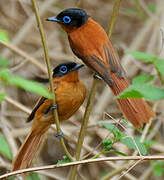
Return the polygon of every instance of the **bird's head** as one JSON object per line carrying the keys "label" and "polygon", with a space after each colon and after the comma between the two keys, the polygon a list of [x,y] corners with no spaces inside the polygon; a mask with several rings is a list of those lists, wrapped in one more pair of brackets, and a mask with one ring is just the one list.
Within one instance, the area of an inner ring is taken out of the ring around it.
{"label": "bird's head", "polygon": [[58,23],[62,26],[64,30],[68,31],[70,29],[78,28],[82,26],[87,22],[89,17],[86,12],[82,9],[74,8],[71,8],[67,9],[61,12],[55,17],[53,17],[47,18],[47,21],[53,21]]}
{"label": "bird's head", "polygon": [[73,62],[65,62],[67,63],[63,63],[59,65],[55,68],[53,70],[53,78],[57,78],[61,79],[61,77],[63,81],[63,79],[67,80],[65,79],[72,81],[78,80],[78,69],[84,66],[83,64],[77,64]]}

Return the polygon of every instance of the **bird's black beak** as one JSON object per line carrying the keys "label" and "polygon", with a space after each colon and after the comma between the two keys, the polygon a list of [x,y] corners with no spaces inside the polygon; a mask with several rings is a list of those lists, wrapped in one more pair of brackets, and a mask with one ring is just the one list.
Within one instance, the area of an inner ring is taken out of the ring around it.
{"label": "bird's black beak", "polygon": [[71,71],[74,71],[79,69],[85,65],[83,64],[76,64],[74,67],[74,69],[73,67]]}
{"label": "bird's black beak", "polygon": [[59,21],[56,17],[50,17],[45,20],[50,21],[52,21],[60,23],[60,19]]}

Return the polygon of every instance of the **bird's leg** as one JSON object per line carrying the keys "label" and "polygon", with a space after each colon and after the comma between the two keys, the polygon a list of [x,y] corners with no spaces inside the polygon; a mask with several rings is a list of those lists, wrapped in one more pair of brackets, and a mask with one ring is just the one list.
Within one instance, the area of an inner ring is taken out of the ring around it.
{"label": "bird's leg", "polygon": [[[58,108],[58,104],[56,104],[54,105],[49,107],[46,112],[47,113],[53,110]],[[58,135],[56,132],[55,137],[59,139],[63,137],[63,132],[61,131]]]}
{"label": "bird's leg", "polygon": [[102,80],[102,78],[98,75],[95,73],[94,73],[93,77],[99,80]]}
{"label": "bird's leg", "polygon": [[47,109],[45,113],[46,114],[47,114],[51,111],[58,108],[58,104],[54,104],[56,105],[53,105],[48,108]]}
{"label": "bird's leg", "polygon": [[63,137],[63,132],[61,131],[58,135],[56,132],[55,137],[59,139]]}
{"label": "bird's leg", "polygon": [[53,110],[58,108],[58,104],[56,104],[52,106],[51,105],[50,110]]}
{"label": "bird's leg", "polygon": [[[56,104],[51,106],[46,110],[45,114],[47,114],[51,111],[58,108],[58,104]],[[63,137],[63,132],[61,130],[59,134],[57,133],[56,132],[55,137],[59,139]]]}

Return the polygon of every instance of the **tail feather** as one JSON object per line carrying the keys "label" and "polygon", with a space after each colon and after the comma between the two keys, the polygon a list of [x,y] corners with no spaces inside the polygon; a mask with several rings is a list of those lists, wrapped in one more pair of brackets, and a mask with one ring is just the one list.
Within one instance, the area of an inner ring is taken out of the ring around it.
{"label": "tail feather", "polygon": [[43,131],[37,132],[37,133],[32,129],[28,136],[26,138],[23,144],[22,144],[16,157],[14,160],[12,167],[12,171],[28,168],[30,165],[38,149],[40,144],[47,129]]}
{"label": "tail feather", "polygon": [[[116,100],[125,118],[131,122],[135,127],[141,127],[143,124],[148,122],[151,117],[155,117],[155,114],[152,109],[143,99],[138,98],[124,98],[122,99],[118,99]],[[117,95],[123,91],[127,88],[129,87],[129,85],[125,78],[121,78],[121,79],[117,77],[113,72],[111,75],[114,82],[113,86],[110,86],[114,95]]]}

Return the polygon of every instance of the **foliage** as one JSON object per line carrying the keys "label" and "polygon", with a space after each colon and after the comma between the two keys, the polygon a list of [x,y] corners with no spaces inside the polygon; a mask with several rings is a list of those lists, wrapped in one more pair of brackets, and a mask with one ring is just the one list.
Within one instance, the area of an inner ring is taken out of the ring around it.
{"label": "foliage", "polygon": [[0,40],[6,42],[6,43],[9,42],[8,32],[5,30],[4,29],[0,29]]}
{"label": "foliage", "polygon": [[152,161],[151,164],[153,168],[153,174],[158,177],[164,175],[164,162],[159,160],[160,161]]}
{"label": "foliage", "polygon": [[24,179],[27,180],[40,180],[38,173],[34,172],[30,174]]}
{"label": "foliage", "polygon": [[10,62],[6,59],[0,56],[0,68],[4,67],[8,67],[10,64]]}
{"label": "foliage", "polygon": [[152,11],[150,12],[154,13],[156,12],[156,8],[154,4],[149,4],[147,7],[149,11]]}
{"label": "foliage", "polygon": [[1,133],[0,135],[0,152],[2,155],[10,160],[12,160],[12,154],[9,146],[8,143],[5,138]]}
{"label": "foliage", "polygon": [[[129,148],[132,149],[139,150],[142,155],[146,155],[148,150],[154,142],[146,140],[142,143],[140,141],[140,137],[138,136],[134,137],[134,139],[133,139],[126,134],[121,132],[115,125],[107,123],[101,122],[99,123],[107,129],[107,130],[113,134],[114,138],[113,140],[109,139],[104,140],[103,142],[104,148],[109,150],[110,148],[110,153],[112,152],[116,154],[127,155],[121,152],[117,152],[112,150],[112,146],[116,143],[120,142],[124,144]],[[108,153],[104,150],[103,148],[103,153]]]}
{"label": "foliage", "polygon": [[[53,98],[53,96],[42,84],[29,80],[27,80],[21,77],[12,75],[10,71],[9,72],[9,67],[10,63],[9,60],[2,57],[0,57],[0,85],[13,85],[36,94],[43,96],[47,98]],[[7,32],[4,30],[0,30],[0,40],[5,42],[9,42],[9,40]],[[2,101],[5,95],[5,93],[0,93],[0,101]]]}
{"label": "foliage", "polygon": [[[164,99],[164,90],[163,88],[159,88],[153,85],[149,84],[154,78],[154,76],[145,74],[146,75],[140,75],[133,79],[132,84],[132,85],[123,92],[119,94],[116,98],[144,98],[148,100],[159,100]],[[158,76],[161,81],[162,85],[164,82],[162,75],[164,75],[164,70],[163,72],[164,66],[164,59],[161,59],[156,56],[150,54],[134,51],[136,52],[127,52],[137,59],[146,63],[150,63],[154,65],[154,66],[157,71]]]}
{"label": "foliage", "polygon": [[20,77],[12,75],[8,69],[4,69],[0,70],[0,79],[3,84],[8,85],[14,85],[23,89],[31,92],[36,93],[43,96],[48,98],[52,98],[53,97],[43,85],[39,83],[29,80],[24,79]]}
{"label": "foliage", "polygon": [[58,160],[57,164],[62,164],[72,162],[67,156],[63,156],[63,160]]}

